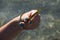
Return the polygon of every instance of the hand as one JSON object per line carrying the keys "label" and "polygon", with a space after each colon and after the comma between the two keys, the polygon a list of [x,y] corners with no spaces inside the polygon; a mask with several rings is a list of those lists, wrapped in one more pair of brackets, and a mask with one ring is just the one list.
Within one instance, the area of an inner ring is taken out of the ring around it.
{"label": "hand", "polygon": [[25,30],[29,30],[34,29],[38,27],[40,22],[40,15],[38,13],[34,16],[33,16],[31,20],[28,21],[28,23],[25,22],[26,20],[25,21],[26,17],[28,18],[33,15],[33,14],[37,12],[37,10],[32,10],[22,15],[21,20],[24,20],[23,25],[24,23],[24,28]]}
{"label": "hand", "polygon": [[[1,27],[0,28],[0,34],[1,38],[0,39],[3,40],[11,40],[15,37],[17,36],[17,33],[18,35],[21,31],[25,30],[29,30],[34,29],[38,27],[40,22],[40,15],[38,14],[35,15],[31,18],[32,19],[27,22],[26,22],[25,18],[26,20],[26,16],[29,20],[30,16],[32,16],[35,12],[36,14],[37,10],[32,10],[28,12],[23,14],[22,16],[19,16],[13,19]],[[19,25],[20,21],[23,20],[24,20],[23,25],[24,23],[24,29],[22,29]],[[21,20],[20,19],[21,17]],[[33,23],[30,23],[31,22]]]}

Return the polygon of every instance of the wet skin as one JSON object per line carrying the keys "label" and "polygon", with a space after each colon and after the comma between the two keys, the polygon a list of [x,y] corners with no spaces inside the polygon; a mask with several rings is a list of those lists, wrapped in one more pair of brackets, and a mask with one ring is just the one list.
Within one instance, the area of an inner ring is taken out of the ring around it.
{"label": "wet skin", "polygon": [[[18,34],[20,34],[21,31],[23,31],[23,30],[31,30],[37,28],[39,26],[39,23],[40,23],[40,15],[38,13],[32,17],[30,20],[32,21],[32,24],[30,24],[30,21],[28,21],[28,23],[23,22],[24,24],[25,29],[23,29],[19,26],[19,23],[20,23],[20,16],[16,17],[1,27],[0,27],[0,40],[13,40],[13,38],[15,38]],[[27,15],[29,17],[32,16],[33,14],[36,13],[35,11],[37,10],[32,10],[26,13],[24,13],[24,15],[23,14],[21,18],[23,21]],[[32,14],[31,13],[32,13]],[[31,15],[30,14],[31,14]]]}

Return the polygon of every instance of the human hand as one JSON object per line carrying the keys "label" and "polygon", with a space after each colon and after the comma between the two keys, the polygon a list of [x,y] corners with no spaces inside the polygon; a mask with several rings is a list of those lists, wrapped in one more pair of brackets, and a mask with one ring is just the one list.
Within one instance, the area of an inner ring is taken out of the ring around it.
{"label": "human hand", "polygon": [[[38,10],[32,10],[26,13],[25,13],[21,16],[21,20],[23,20],[24,22],[22,22],[24,24],[24,28],[25,30],[31,30],[31,29],[34,29],[38,27],[40,22],[40,15],[38,14]],[[27,22],[27,20],[25,20],[27,18],[29,19],[31,15],[32,16],[33,14],[34,16]],[[35,14],[36,13],[36,14]],[[35,14],[35,15],[34,14]],[[27,23],[26,23],[27,22]]]}
{"label": "human hand", "polygon": [[[1,40],[12,40],[13,38],[16,37],[18,33],[21,32],[22,30],[31,30],[31,29],[34,29],[38,27],[40,22],[40,15],[37,13],[37,10],[31,10],[31,11],[29,11],[29,12],[25,13],[22,16],[19,16],[11,20],[12,20],[5,24],[5,25],[3,25],[2,27],[0,27],[0,36],[2,37],[0,38]],[[21,20],[25,20],[22,22],[24,24],[24,26],[22,26],[23,28],[21,28],[21,25],[19,23],[21,23]],[[25,19],[26,19],[26,17],[29,19],[29,21],[26,21]],[[33,17],[30,16],[34,15]],[[36,15],[34,15],[36,13]],[[20,20],[20,19],[22,19]]]}

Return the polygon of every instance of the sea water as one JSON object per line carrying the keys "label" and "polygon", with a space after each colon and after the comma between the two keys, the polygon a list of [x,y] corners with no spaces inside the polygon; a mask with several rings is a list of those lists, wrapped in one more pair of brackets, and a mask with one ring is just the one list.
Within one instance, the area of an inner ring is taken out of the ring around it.
{"label": "sea water", "polygon": [[[14,40],[60,40],[60,0],[0,0],[0,26],[4,25],[5,24],[12,19],[17,16],[21,14],[22,13],[29,11],[33,9],[41,9],[41,13],[40,11],[41,17],[41,22],[38,28],[33,30],[26,30],[24,31],[15,38]],[[22,35],[21,36],[21,34],[22,34]]]}

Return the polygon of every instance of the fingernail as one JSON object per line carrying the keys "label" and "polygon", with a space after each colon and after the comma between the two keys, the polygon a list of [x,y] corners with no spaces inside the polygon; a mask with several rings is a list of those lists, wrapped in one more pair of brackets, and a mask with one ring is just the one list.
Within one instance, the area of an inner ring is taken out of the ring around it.
{"label": "fingernail", "polygon": [[30,21],[29,24],[32,24],[32,21]]}
{"label": "fingernail", "polygon": [[25,18],[25,20],[28,20],[28,18]]}
{"label": "fingernail", "polygon": [[25,22],[28,21],[28,18],[25,18],[24,22],[25,20]]}
{"label": "fingernail", "polygon": [[24,27],[24,23],[20,22],[19,25],[22,29]]}

